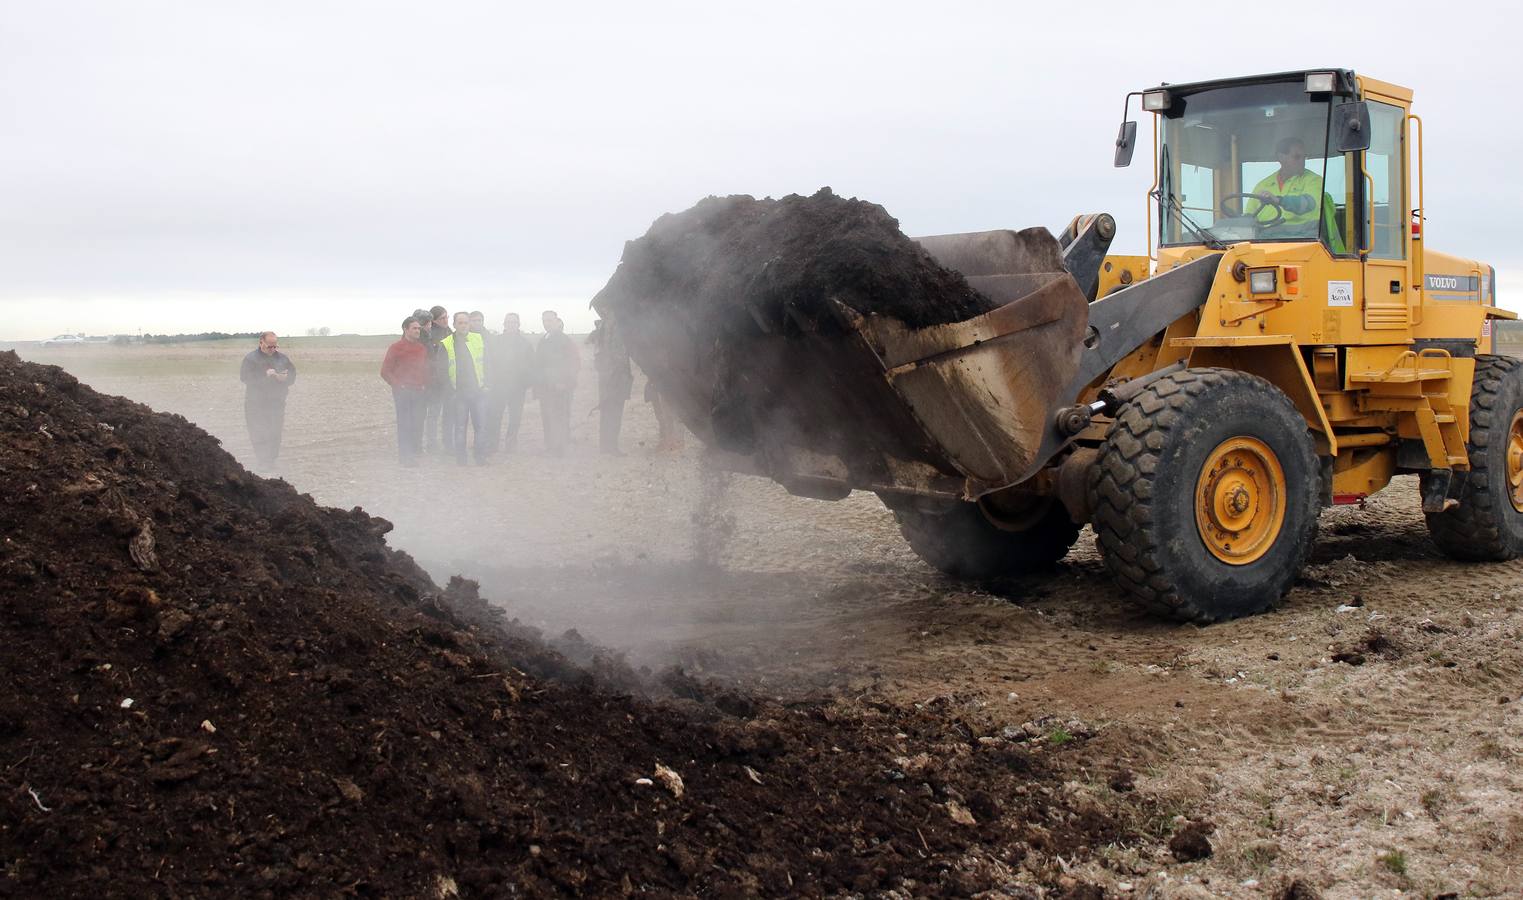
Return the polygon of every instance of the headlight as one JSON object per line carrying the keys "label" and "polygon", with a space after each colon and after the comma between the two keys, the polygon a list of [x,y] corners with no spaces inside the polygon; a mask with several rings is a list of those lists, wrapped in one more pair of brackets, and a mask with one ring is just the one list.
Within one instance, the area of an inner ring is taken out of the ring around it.
{"label": "headlight", "polygon": [[1249,276],[1249,288],[1251,293],[1258,294],[1271,294],[1276,292],[1277,283],[1276,270],[1272,269],[1250,271]]}
{"label": "headlight", "polygon": [[1162,112],[1168,110],[1171,104],[1171,98],[1169,92],[1161,90],[1143,92],[1142,99],[1142,106],[1144,111],[1155,112]]}
{"label": "headlight", "polygon": [[1334,91],[1336,86],[1336,74],[1332,72],[1312,72],[1305,75],[1305,91],[1309,93],[1330,93]]}
{"label": "headlight", "polygon": [[1307,72],[1307,94],[1331,94],[1337,87],[1337,73],[1331,72]]}

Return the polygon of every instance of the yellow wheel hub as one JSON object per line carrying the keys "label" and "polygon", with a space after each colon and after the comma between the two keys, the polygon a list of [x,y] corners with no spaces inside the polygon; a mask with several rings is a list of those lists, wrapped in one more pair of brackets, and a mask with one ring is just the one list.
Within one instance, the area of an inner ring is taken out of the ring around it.
{"label": "yellow wheel hub", "polygon": [[[1219,444],[1205,462],[1198,480],[1195,505],[1198,530],[1206,548],[1218,559],[1231,565],[1246,565],[1262,557],[1274,543],[1281,530],[1286,512],[1286,486],[1284,472],[1274,452],[1257,438],[1236,437]],[[1518,472],[1513,491],[1514,504],[1523,503],[1523,412],[1514,420],[1513,441],[1510,445],[1509,472]],[[1512,468],[1515,447],[1518,467]]]}
{"label": "yellow wheel hub", "polygon": [[1523,409],[1515,413],[1510,425],[1506,451],[1506,467],[1510,499],[1516,511],[1523,512]]}

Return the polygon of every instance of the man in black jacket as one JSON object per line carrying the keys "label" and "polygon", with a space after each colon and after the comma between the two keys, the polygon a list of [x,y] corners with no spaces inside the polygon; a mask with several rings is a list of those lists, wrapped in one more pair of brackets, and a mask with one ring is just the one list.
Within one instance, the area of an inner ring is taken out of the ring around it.
{"label": "man in black jacket", "polygon": [[244,356],[239,377],[246,387],[245,400],[246,423],[258,466],[267,470],[274,465],[279,453],[287,393],[296,376],[296,368],[289,358],[278,349],[278,338],[274,332],[263,332],[257,347]]}
{"label": "man in black jacket", "polygon": [[449,327],[447,310],[441,306],[435,306],[428,312],[429,320],[423,330],[423,340],[428,346],[429,387],[425,393],[424,452],[433,452],[437,443],[446,453],[454,450],[454,419],[448,375],[448,360],[441,347],[442,341],[453,333]]}
{"label": "man in black jacket", "polygon": [[[501,335],[487,335],[487,377],[488,385],[486,425],[488,452],[495,453],[501,445],[508,453],[515,452],[527,388],[532,380],[534,353],[527,337],[522,333],[519,314],[509,313],[505,316]],[[500,437],[506,412],[506,433]]]}
{"label": "man in black jacket", "polygon": [[564,323],[553,310],[545,310],[541,317],[546,333],[535,349],[535,391],[541,407],[546,453],[553,456],[564,456],[570,444],[570,417],[571,401],[580,367],[580,355],[575,344],[564,332]]}

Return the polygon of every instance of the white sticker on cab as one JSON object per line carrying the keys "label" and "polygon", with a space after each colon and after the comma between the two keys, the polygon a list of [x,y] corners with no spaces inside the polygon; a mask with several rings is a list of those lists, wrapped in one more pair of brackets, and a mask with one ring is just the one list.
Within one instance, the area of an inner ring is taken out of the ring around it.
{"label": "white sticker on cab", "polygon": [[1328,281],[1328,307],[1353,307],[1354,303],[1353,281]]}

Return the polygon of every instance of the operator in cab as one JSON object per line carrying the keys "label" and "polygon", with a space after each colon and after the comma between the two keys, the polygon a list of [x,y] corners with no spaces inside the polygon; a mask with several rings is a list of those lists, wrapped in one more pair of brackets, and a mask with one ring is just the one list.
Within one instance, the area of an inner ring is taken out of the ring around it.
{"label": "operator in cab", "polygon": [[1325,217],[1328,224],[1329,245],[1335,254],[1345,253],[1345,247],[1336,225],[1337,218],[1332,198],[1324,192],[1322,177],[1306,169],[1306,151],[1304,142],[1298,137],[1281,138],[1276,147],[1279,170],[1259,181],[1251,192],[1262,198],[1262,202],[1249,201],[1245,206],[1245,214],[1254,215],[1263,226],[1273,226],[1278,234],[1316,237],[1319,222]]}

